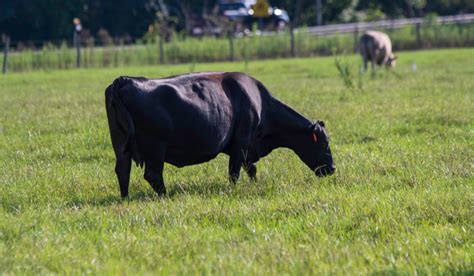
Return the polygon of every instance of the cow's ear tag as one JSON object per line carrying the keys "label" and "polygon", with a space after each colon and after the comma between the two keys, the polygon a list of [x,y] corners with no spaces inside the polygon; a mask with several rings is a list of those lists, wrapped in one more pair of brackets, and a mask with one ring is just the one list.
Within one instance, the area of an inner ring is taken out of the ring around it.
{"label": "cow's ear tag", "polygon": [[317,142],[317,137],[315,132],[313,132],[313,141],[316,142]]}

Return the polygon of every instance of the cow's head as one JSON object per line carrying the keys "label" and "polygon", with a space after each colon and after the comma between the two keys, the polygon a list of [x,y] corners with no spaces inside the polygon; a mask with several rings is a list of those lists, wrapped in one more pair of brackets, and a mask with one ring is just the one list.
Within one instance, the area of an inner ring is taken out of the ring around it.
{"label": "cow's head", "polygon": [[310,169],[314,171],[317,176],[321,177],[333,174],[335,171],[335,169],[331,152],[329,145],[329,137],[326,131],[325,127],[325,123],[322,121],[318,121],[309,127],[307,135],[303,142],[304,148],[299,155],[302,160]]}
{"label": "cow's head", "polygon": [[393,54],[390,54],[389,58],[387,62],[387,66],[390,67],[395,67],[396,63],[396,61],[397,57]]}

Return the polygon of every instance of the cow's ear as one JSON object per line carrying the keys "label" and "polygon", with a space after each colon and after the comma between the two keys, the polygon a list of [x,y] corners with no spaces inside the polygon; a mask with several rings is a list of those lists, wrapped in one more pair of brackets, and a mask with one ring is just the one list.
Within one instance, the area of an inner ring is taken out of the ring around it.
{"label": "cow's ear", "polygon": [[325,127],[325,125],[324,121],[320,120],[318,120],[317,123],[318,124],[323,127]]}
{"label": "cow's ear", "polygon": [[308,127],[309,133],[309,134],[311,138],[314,142],[317,142],[317,137],[316,133],[317,129],[317,122],[312,124]]}

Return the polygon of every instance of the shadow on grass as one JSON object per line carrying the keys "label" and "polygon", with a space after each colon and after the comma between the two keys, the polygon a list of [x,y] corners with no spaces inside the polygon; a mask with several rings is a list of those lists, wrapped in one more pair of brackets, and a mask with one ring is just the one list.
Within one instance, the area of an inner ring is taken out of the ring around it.
{"label": "shadow on grass", "polygon": [[103,196],[104,197],[95,196],[91,198],[81,197],[73,198],[64,205],[68,208],[82,208],[82,206],[108,206],[130,202],[151,202],[163,199],[166,200],[173,200],[185,196],[197,196],[205,199],[218,196],[226,196],[233,195],[240,198],[253,197],[265,197],[275,189],[266,185],[259,185],[258,181],[254,182],[250,181],[240,181],[234,184],[224,181],[211,181],[209,182],[195,182],[187,184],[181,183],[171,183],[167,185],[167,193],[164,197],[159,197],[152,188],[143,186],[134,188],[132,186],[128,197],[124,199],[121,198],[118,192]]}
{"label": "shadow on grass", "polygon": [[233,190],[237,184],[226,183],[222,182],[213,181],[211,182],[201,182],[199,183],[195,182],[187,184],[183,183],[173,183],[172,185],[168,185],[168,190],[167,197],[172,198],[183,196],[197,196],[212,197],[212,196],[229,194]]}
{"label": "shadow on grass", "polygon": [[140,191],[132,193],[126,198],[122,199],[119,193],[112,193],[108,195],[102,196],[104,197],[95,196],[92,198],[77,197],[72,199],[64,205],[68,208],[82,208],[82,206],[109,206],[133,201],[134,202],[142,202],[151,201],[157,198],[152,190],[148,191],[140,190]]}

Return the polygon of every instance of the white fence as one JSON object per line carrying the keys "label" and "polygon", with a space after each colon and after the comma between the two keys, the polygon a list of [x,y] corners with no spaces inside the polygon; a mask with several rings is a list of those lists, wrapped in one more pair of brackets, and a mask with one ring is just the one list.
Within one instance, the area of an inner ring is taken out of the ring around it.
{"label": "white fence", "polygon": [[326,35],[338,33],[348,33],[356,31],[354,30],[362,31],[372,29],[389,29],[400,28],[405,26],[414,25],[423,25],[436,23],[437,24],[460,24],[474,22],[474,14],[463,14],[465,15],[443,16],[437,16],[435,22],[428,22],[426,18],[397,19],[393,20],[386,20],[367,22],[350,23],[342,24],[337,24],[321,26],[310,27],[303,29],[299,29],[295,31],[297,31],[310,33],[316,35]]}

